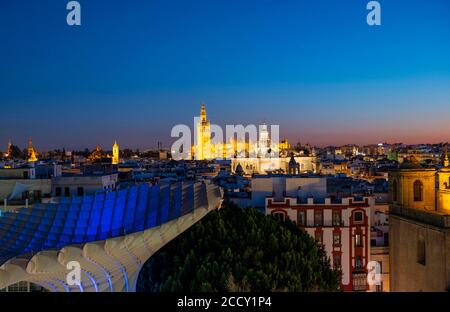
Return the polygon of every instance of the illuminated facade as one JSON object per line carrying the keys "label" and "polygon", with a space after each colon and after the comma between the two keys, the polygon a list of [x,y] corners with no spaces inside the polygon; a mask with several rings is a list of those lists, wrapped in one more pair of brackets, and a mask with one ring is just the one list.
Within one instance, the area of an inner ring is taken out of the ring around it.
{"label": "illuminated facade", "polygon": [[447,152],[441,169],[437,171],[432,167],[422,167],[414,158],[402,164],[400,169],[394,170],[389,173],[389,191],[390,209],[389,213],[390,259],[390,282],[392,291],[448,291],[450,287],[450,229],[450,170]]}
{"label": "illuminated facade", "polygon": [[5,157],[7,158],[11,158],[12,152],[12,143],[10,139],[8,142],[7,154],[6,152]]}
{"label": "illuminated facade", "polygon": [[202,102],[201,110],[200,115],[200,119],[197,125],[196,134],[197,135],[195,149],[195,153],[196,159],[201,160],[210,159],[215,158],[212,152],[211,145],[211,136],[210,121],[207,120],[206,110],[204,102]]}
{"label": "illuminated facade", "polygon": [[91,161],[95,161],[99,160],[103,158],[103,153],[101,148],[100,145],[97,145],[95,150],[89,155],[88,160]]}
{"label": "illuminated facade", "polygon": [[291,147],[291,146],[288,141],[287,139],[283,139],[279,144],[279,148],[280,152],[283,152],[290,149]]}
{"label": "illuminated facade", "polygon": [[250,140],[231,138],[228,142],[220,143],[211,143],[211,124],[207,117],[206,109],[204,103],[202,103],[199,122],[197,122],[196,129],[196,140],[191,152],[197,160],[221,159],[230,158],[241,158],[252,159],[250,155],[254,155],[254,158],[267,158],[278,157],[279,145],[271,142],[270,136],[267,125],[264,124],[259,127],[259,137],[256,142]]}
{"label": "illuminated facade", "polygon": [[115,165],[119,164],[119,146],[116,140],[112,148],[112,155],[113,153],[112,160],[112,164]]}
{"label": "illuminated facade", "polygon": [[33,143],[31,137],[28,142],[27,157],[27,161],[30,162],[34,162],[38,161],[37,154],[33,146]]}

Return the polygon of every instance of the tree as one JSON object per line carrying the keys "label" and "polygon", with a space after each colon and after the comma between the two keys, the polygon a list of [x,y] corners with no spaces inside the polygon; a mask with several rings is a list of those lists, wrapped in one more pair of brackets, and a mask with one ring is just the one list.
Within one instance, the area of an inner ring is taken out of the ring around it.
{"label": "tree", "polygon": [[22,159],[26,158],[26,154],[24,154],[18,146],[14,145],[12,145],[11,148],[11,155],[9,155],[9,158],[16,159]]}
{"label": "tree", "polygon": [[157,252],[144,266],[139,277],[137,287],[138,291],[154,292],[167,291],[205,292],[250,291],[258,292],[277,291],[334,291],[339,289],[340,281],[340,273],[332,269],[324,251],[308,234],[300,230],[294,223],[289,221],[283,222],[262,214],[254,209],[241,209],[227,202],[221,210],[212,212],[207,216]]}

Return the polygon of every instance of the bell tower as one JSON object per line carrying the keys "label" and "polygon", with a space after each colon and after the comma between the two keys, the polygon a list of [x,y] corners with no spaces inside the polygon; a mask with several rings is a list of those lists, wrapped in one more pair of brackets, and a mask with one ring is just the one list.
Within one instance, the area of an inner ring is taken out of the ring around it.
{"label": "bell tower", "polygon": [[212,159],[211,145],[210,141],[211,137],[210,123],[207,119],[206,110],[203,100],[202,103],[200,115],[200,119],[197,125],[197,138],[195,154],[195,159],[199,160]]}
{"label": "bell tower", "polygon": [[34,162],[38,161],[38,160],[35,149],[34,150],[33,144],[31,136],[28,142],[27,160],[29,162]]}
{"label": "bell tower", "polygon": [[116,140],[112,148],[112,152],[113,154],[112,159],[112,163],[113,165],[117,165],[119,162],[119,144],[118,146],[117,142]]}
{"label": "bell tower", "polygon": [[443,166],[439,171],[438,174],[439,185],[438,192],[438,210],[445,213],[450,213],[450,162],[448,152],[448,146],[447,144],[445,151]]}

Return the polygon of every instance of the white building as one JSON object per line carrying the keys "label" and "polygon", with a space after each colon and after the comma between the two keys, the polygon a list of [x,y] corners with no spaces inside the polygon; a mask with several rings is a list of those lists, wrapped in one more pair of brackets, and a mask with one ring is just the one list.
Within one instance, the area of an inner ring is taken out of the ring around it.
{"label": "white building", "polygon": [[111,191],[115,190],[118,179],[118,173],[112,174],[104,174],[78,175],[62,176],[53,178],[52,181],[51,192],[53,197],[61,197],[82,196],[88,194],[93,194],[98,191],[104,190]]}
{"label": "white building", "polygon": [[251,180],[251,205],[256,208],[264,208],[265,206],[267,197],[275,197],[281,200],[284,196],[305,199],[311,196],[316,197],[325,197],[327,192],[327,185],[326,178],[320,177],[305,177],[286,175],[255,175]]}

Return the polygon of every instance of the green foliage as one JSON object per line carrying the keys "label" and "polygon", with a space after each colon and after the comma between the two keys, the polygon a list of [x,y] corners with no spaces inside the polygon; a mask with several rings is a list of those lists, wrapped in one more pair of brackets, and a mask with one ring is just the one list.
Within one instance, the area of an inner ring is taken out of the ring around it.
{"label": "green foliage", "polygon": [[11,155],[9,155],[9,158],[14,159],[25,159],[26,157],[26,151],[25,149],[23,153],[18,146],[14,145],[12,145],[11,148]]}
{"label": "green foliage", "polygon": [[260,292],[275,291],[335,291],[339,289],[340,281],[340,274],[330,268],[329,260],[325,257],[325,253],[308,234],[302,232],[292,221],[280,222],[253,209],[241,209],[231,204],[225,204],[221,210],[212,212],[202,220],[160,250],[146,263],[141,271],[137,286],[138,291],[155,292],[223,292],[246,291]]}

